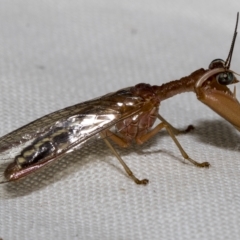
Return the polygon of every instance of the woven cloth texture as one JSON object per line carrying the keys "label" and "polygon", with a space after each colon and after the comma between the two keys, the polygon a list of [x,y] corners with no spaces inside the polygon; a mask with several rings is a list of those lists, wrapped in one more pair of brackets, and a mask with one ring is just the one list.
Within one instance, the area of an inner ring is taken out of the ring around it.
{"label": "woven cloth texture", "polygon": [[[122,149],[116,146],[117,150],[138,178],[149,178],[148,186],[139,186],[129,179],[119,163],[102,140],[96,141],[62,159],[52,166],[20,182],[0,185],[0,237],[5,240],[48,239],[110,239],[165,239],[169,240],[216,239],[240,239],[240,135],[232,126],[197,99],[194,92],[175,96],[161,103],[160,114],[176,127],[182,129],[190,124],[195,125],[195,130],[187,134],[179,135],[178,139],[190,157],[200,162],[209,161],[212,166],[208,169],[200,169],[183,160],[182,156],[166,131],[162,131],[149,141],[140,146],[133,144],[130,148]],[[231,42],[237,13],[240,9],[239,0],[192,1],[188,0],[171,1],[151,0],[70,0],[43,0],[39,1],[23,0],[0,1],[0,137],[25,124],[53,111],[143,82],[157,85],[186,76],[200,68],[206,68],[213,59],[219,58],[226,59]],[[240,41],[238,37],[231,68],[240,73]]]}

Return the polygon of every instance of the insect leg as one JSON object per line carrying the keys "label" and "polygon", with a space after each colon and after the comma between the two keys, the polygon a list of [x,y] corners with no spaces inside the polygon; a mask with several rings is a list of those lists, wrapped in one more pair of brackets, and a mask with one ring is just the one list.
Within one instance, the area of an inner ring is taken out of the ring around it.
{"label": "insect leg", "polygon": [[159,132],[162,128],[166,128],[166,129],[171,137],[173,141],[174,141],[181,153],[184,158],[185,159],[189,161],[195,165],[199,167],[208,167],[211,165],[207,162],[199,163],[189,157],[182,147],[180,143],[178,141],[174,134],[174,129],[173,131],[171,125],[169,126],[167,122],[163,122],[159,124],[149,132],[142,136],[137,138],[136,141],[139,144],[141,144],[148,140]]}
{"label": "insect leg", "polygon": [[107,129],[108,130],[104,130],[101,134],[102,137],[106,138],[106,137],[111,139],[112,141],[116,143],[121,147],[125,148],[129,146],[129,143],[117,135],[111,131]]}
{"label": "insect leg", "polygon": [[134,140],[139,144],[142,144],[147,141],[158,133],[161,129],[165,127],[164,123],[161,123],[159,124],[150,131],[140,137],[138,137]]}
{"label": "insect leg", "polygon": [[133,179],[135,183],[140,184],[146,185],[148,183],[148,179],[144,179],[140,180],[134,176],[133,172],[130,169],[120,156],[114,148],[110,143],[105,137],[104,134],[100,134],[108,147],[110,148],[113,153],[117,158],[122,165],[128,175]]}
{"label": "insect leg", "polygon": [[157,117],[160,119],[158,120],[162,120],[160,121],[167,123],[169,127],[170,126],[171,127],[175,135],[183,133],[184,134],[189,132],[194,129],[194,126],[192,125],[188,125],[186,129],[181,130],[174,127],[168,122],[167,121],[167,120],[163,118],[159,113]]}
{"label": "insect leg", "polygon": [[195,166],[200,167],[208,167],[211,165],[207,162],[204,162],[200,163],[190,158],[184,150],[181,145],[178,141],[173,132],[171,128],[167,125],[165,125],[165,127],[172,139],[174,141],[181,153],[184,158],[185,159],[189,161],[195,165]]}

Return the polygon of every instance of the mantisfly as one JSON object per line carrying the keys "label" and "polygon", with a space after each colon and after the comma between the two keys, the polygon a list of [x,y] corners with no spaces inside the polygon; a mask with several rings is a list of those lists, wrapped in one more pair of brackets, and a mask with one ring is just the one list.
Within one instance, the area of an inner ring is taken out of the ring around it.
{"label": "mantisfly", "polygon": [[[80,148],[88,141],[97,136],[103,140],[117,158],[129,176],[138,184],[147,184],[149,180],[145,179],[139,180],[129,168],[112,145],[111,141],[122,147],[127,147],[134,141],[138,144],[142,144],[157,134],[160,130],[165,129],[180,150],[182,157],[198,167],[209,167],[210,163],[206,162],[200,163],[189,157],[180,144],[175,136],[180,130],[176,129],[159,114],[159,107],[161,102],[180,93],[189,92],[195,92],[198,99],[233,125],[238,130],[240,130],[240,104],[236,98],[236,89],[232,93],[227,85],[234,84],[238,82],[233,72],[230,67],[234,46],[237,35],[237,30],[239,15],[238,13],[232,42],[228,56],[226,60],[216,59],[212,61],[207,69],[200,69],[195,71],[188,76],[175,81],[168,82],[160,86],[154,86],[144,83],[137,84],[136,86],[125,88],[113,93],[60,110],[45,116],[30,123],[0,138],[0,154],[14,153],[9,164],[2,172],[2,179],[0,179],[0,183],[8,182],[20,179],[38,170],[72,151]],[[154,126],[156,120],[161,122]],[[191,127],[188,127],[185,132],[189,131]]]}

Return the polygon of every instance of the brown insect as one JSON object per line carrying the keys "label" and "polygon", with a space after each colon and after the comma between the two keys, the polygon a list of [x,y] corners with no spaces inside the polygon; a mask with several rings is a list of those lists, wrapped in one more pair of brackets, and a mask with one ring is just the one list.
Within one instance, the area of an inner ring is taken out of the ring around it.
{"label": "brown insect", "polygon": [[[133,87],[129,87],[107,95],[54,112],[30,123],[0,138],[0,152],[1,156],[8,156],[11,162],[2,173],[2,177],[0,183],[17,180],[26,176],[32,173],[74,150],[81,148],[88,141],[97,136],[103,139],[122,165],[129,176],[138,184],[148,184],[148,179],[139,180],[133,173],[122,159],[110,142],[111,141],[122,147],[127,147],[134,141],[138,144],[142,144],[154,136],[162,129],[166,129],[170,136],[177,146],[184,158],[198,167],[208,167],[211,165],[207,162],[199,163],[189,157],[176,138],[175,135],[181,131],[175,128],[170,124],[158,113],[161,101],[165,100],[177,94],[191,91],[196,93],[198,99],[232,124],[236,129],[240,130],[240,105],[236,97],[236,89],[232,93],[227,86],[238,82],[233,71],[230,70],[230,65],[237,33],[239,14],[238,12],[233,38],[228,57],[225,61],[219,59],[213,60],[210,64],[208,69],[200,69],[179,80],[169,82],[159,86],[153,86],[143,83],[138,84]],[[161,122],[153,128],[153,126],[157,118]],[[190,126],[182,132],[187,132],[192,128]],[[115,127],[115,131],[111,128]]]}

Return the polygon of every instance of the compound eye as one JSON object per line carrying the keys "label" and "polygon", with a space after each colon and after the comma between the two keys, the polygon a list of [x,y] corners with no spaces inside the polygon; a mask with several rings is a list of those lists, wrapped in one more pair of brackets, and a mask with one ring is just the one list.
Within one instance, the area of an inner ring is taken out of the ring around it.
{"label": "compound eye", "polygon": [[220,68],[224,68],[225,66],[225,61],[221,59],[216,59],[212,61],[209,66],[209,69]]}
{"label": "compound eye", "polygon": [[218,74],[216,77],[216,78],[219,84],[223,85],[227,85],[232,83],[234,81],[234,77],[233,73],[229,72],[225,72]]}

